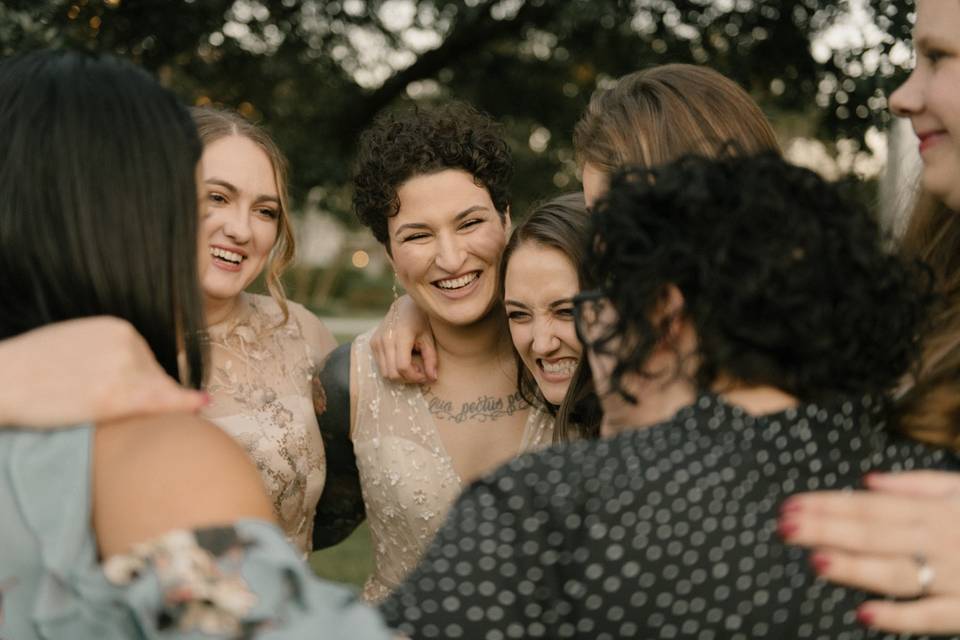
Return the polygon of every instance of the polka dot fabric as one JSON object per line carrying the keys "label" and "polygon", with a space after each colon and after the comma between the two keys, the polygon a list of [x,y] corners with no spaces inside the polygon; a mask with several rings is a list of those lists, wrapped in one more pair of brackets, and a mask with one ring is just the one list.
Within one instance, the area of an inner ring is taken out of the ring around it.
{"label": "polka dot fabric", "polygon": [[666,423],[599,441],[579,442],[521,457],[473,485],[462,495],[416,571],[381,606],[389,624],[414,638],[465,638],[491,640],[522,638],[695,638],[699,640],[773,638],[852,640],[862,638],[894,638],[860,626],[854,612],[866,594],[826,583],[816,577],[803,550],[785,545],[775,532],[779,504],[793,492],[858,486],[863,474],[874,469],[959,468],[955,457],[900,438],[886,431],[878,404],[870,396],[826,406],[808,404],[770,416],[752,417],[714,395],[704,395]]}

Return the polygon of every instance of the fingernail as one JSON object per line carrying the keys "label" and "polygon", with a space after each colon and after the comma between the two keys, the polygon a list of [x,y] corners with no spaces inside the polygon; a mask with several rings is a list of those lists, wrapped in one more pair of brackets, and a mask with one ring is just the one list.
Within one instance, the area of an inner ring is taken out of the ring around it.
{"label": "fingernail", "polygon": [[802,507],[802,503],[799,499],[795,497],[791,497],[784,501],[781,505],[780,510],[781,514],[785,514],[796,513],[800,511]]}
{"label": "fingernail", "polygon": [[781,519],[778,524],[777,529],[778,533],[783,539],[788,540],[797,532],[799,525],[796,521],[784,519]]}
{"label": "fingernail", "polygon": [[857,620],[862,624],[866,626],[872,626],[875,620],[875,614],[866,607],[862,605],[857,609],[856,616]]}
{"label": "fingernail", "polygon": [[810,561],[816,573],[821,576],[825,574],[831,564],[831,560],[826,554],[819,552],[815,552],[810,556]]}

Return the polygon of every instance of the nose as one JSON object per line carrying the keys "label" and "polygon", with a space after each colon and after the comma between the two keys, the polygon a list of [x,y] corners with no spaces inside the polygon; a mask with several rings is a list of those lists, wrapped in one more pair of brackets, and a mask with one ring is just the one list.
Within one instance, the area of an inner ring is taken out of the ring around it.
{"label": "nose", "polygon": [[451,274],[455,274],[459,272],[466,260],[466,252],[460,239],[454,234],[442,234],[438,236],[437,251],[435,262],[439,268]]}
{"label": "nose", "polygon": [[547,319],[535,319],[533,323],[533,337],[531,349],[534,354],[540,356],[545,356],[554,352],[558,349],[560,342],[557,336],[552,323]]}
{"label": "nose", "polygon": [[234,242],[238,244],[244,244],[250,240],[252,233],[249,213],[242,210],[233,210],[227,218],[223,226],[223,230],[225,235]]}
{"label": "nose", "polygon": [[910,117],[922,111],[923,107],[923,97],[920,88],[920,69],[914,69],[906,81],[891,94],[889,103],[891,111],[896,115],[900,117]]}

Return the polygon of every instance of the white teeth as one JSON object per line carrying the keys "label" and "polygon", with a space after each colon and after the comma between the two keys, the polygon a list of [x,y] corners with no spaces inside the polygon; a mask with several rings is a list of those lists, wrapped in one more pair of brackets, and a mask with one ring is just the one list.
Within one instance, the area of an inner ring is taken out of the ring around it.
{"label": "white teeth", "polygon": [[446,289],[456,289],[461,288],[471,283],[479,277],[477,271],[454,279],[438,281],[436,284],[440,287]]}
{"label": "white teeth", "polygon": [[211,247],[210,252],[213,256],[238,264],[243,260],[243,256],[240,254],[216,247]]}
{"label": "white teeth", "polygon": [[572,374],[576,368],[577,360],[573,358],[566,358],[552,363],[542,360],[541,359],[540,363],[545,372],[553,374]]}

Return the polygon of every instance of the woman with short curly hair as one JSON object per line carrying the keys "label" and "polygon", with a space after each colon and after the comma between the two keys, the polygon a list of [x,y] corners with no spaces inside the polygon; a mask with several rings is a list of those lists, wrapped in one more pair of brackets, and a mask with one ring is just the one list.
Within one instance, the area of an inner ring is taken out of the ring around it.
{"label": "woman with short curly hair", "polygon": [[426,317],[436,341],[442,378],[432,385],[410,386],[388,381],[378,372],[368,332],[336,350],[326,364],[322,377],[327,406],[319,419],[329,453],[328,487],[318,509],[314,539],[317,546],[331,545],[347,534],[365,514],[369,520],[376,568],[364,587],[364,598],[377,601],[398,585],[417,562],[461,488],[519,453],[552,442],[553,420],[547,413],[526,403],[517,387],[517,369],[499,292],[499,262],[510,231],[509,186],[513,168],[510,152],[495,122],[464,103],[451,103],[434,108],[414,108],[382,115],[360,138],[354,181],[354,210],[384,247],[399,282]]}

